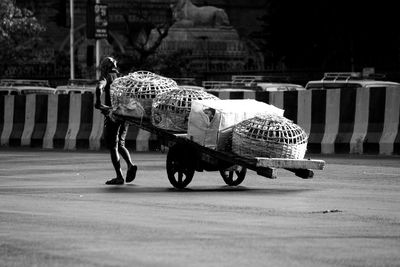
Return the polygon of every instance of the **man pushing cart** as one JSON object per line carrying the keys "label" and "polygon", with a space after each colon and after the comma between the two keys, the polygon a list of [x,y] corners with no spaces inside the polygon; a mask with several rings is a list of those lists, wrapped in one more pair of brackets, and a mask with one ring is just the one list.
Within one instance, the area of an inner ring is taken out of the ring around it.
{"label": "man pushing cart", "polygon": [[[314,174],[312,169],[323,169],[326,162],[319,160],[303,159],[306,151],[308,135],[298,126],[283,116],[283,110],[256,100],[221,100],[203,90],[178,85],[171,79],[147,71],[139,71],[114,79],[106,92],[106,108],[96,101],[96,107],[106,114],[106,124],[112,122],[115,128],[105,129],[113,134],[110,150],[112,161],[117,173],[117,177],[108,181],[107,184],[124,184],[119,159],[114,156],[120,151],[127,162],[128,169],[126,181],[133,181],[137,168],[131,161],[123,142],[128,123],[157,135],[161,145],[168,148],[166,167],[168,179],[174,187],[182,189],[189,185],[196,171],[218,171],[227,185],[236,186],[243,182],[247,169],[254,170],[257,174],[270,178],[276,178],[276,169],[283,168],[304,179],[312,178]],[[101,97],[96,93],[96,99]]]}

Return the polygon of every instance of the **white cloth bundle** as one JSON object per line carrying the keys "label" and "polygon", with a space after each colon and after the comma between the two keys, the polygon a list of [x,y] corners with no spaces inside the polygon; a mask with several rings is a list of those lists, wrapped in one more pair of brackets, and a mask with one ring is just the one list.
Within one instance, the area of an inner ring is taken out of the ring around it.
{"label": "white cloth bundle", "polygon": [[285,111],[274,106],[258,101],[250,99],[238,99],[236,100],[196,100],[192,101],[191,111],[189,115],[188,130],[188,137],[193,141],[210,148],[223,151],[230,151],[231,147],[232,133],[233,126],[247,119],[260,115],[274,114],[282,116]]}

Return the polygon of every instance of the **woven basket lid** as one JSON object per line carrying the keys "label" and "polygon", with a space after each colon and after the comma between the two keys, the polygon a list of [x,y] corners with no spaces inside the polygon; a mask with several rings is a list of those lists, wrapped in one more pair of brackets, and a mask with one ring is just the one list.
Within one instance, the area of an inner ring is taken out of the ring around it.
{"label": "woven basket lid", "polygon": [[165,110],[171,111],[178,112],[190,111],[191,107],[191,102],[194,100],[219,99],[219,98],[202,90],[192,89],[190,87],[180,86],[179,89],[173,89],[167,92],[157,95],[153,102],[153,109],[162,111]]}
{"label": "woven basket lid", "polygon": [[242,137],[254,140],[258,140],[264,142],[280,144],[296,144],[294,145],[306,144],[308,140],[308,135],[302,128],[285,117],[272,114],[268,115],[258,116],[241,122],[234,127],[234,133]]}
{"label": "woven basket lid", "polygon": [[154,98],[159,94],[168,91],[172,89],[177,89],[178,87],[177,83],[172,79],[153,73],[145,71],[137,71],[128,75],[132,81],[132,84],[134,88],[136,97],[139,99],[143,99]]}
{"label": "woven basket lid", "polygon": [[179,85],[179,88],[184,89],[191,89],[196,90],[205,91],[205,88],[200,86],[188,85]]}
{"label": "woven basket lid", "polygon": [[112,105],[113,107],[117,107],[122,104],[123,105],[130,101],[130,99],[153,99],[157,94],[178,88],[177,83],[173,80],[150,72],[144,71],[138,71],[119,78],[115,79],[111,85],[110,89]]}
{"label": "woven basket lid", "polygon": [[144,79],[143,80],[147,79],[151,79],[155,77],[155,76],[159,76],[159,75],[148,71],[140,70],[141,71],[132,72],[134,73],[129,73],[129,76],[136,77],[140,79]]}
{"label": "woven basket lid", "polygon": [[193,89],[188,88],[182,86],[178,89],[174,89],[170,91],[157,95],[153,102],[151,114],[152,120],[153,125],[159,128],[175,131],[186,131],[188,126],[188,119],[191,108],[191,102],[194,100],[213,99],[217,100],[217,97],[204,91]]}

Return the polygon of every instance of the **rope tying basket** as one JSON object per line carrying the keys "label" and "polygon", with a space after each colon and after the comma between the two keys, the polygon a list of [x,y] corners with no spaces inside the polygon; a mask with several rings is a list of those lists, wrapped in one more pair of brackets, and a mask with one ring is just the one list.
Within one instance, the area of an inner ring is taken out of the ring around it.
{"label": "rope tying basket", "polygon": [[134,102],[139,103],[144,111],[144,117],[150,118],[151,114],[151,108],[154,98],[159,94],[174,89],[178,88],[178,86],[174,80],[146,71],[138,71],[116,79],[114,81],[111,85],[111,95],[112,105],[114,109],[122,106],[122,108],[129,108]]}
{"label": "rope tying basket", "polygon": [[188,125],[188,119],[191,108],[191,102],[194,100],[217,99],[217,97],[204,91],[199,90],[184,86],[179,86],[179,89],[174,89],[170,91],[157,95],[153,102],[152,111],[152,124],[157,127],[162,129],[180,132],[186,132]]}
{"label": "rope tying basket", "polygon": [[246,157],[261,157],[278,158],[303,159],[307,148],[308,136],[306,132],[301,127],[284,117],[276,115],[267,115],[263,116],[258,116],[241,122],[233,127],[232,151],[239,155]]}

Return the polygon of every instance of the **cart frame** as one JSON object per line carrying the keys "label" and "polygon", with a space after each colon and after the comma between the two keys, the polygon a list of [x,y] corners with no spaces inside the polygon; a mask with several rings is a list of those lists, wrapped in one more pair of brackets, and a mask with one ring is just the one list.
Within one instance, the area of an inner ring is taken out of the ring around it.
{"label": "cart frame", "polygon": [[169,148],[167,156],[166,165],[168,178],[171,184],[176,188],[183,189],[192,181],[195,171],[219,171],[225,183],[231,186],[236,186],[243,182],[248,169],[255,171],[258,175],[273,179],[277,178],[276,170],[280,168],[285,169],[304,179],[311,179],[314,175],[313,169],[322,170],[325,165],[324,160],[271,158],[259,157],[249,158],[240,156],[231,152],[219,151],[201,145],[189,139],[186,133],[181,133],[169,131],[153,126],[149,119],[138,119],[116,115],[117,119],[125,120],[130,124],[157,135],[162,145]]}

